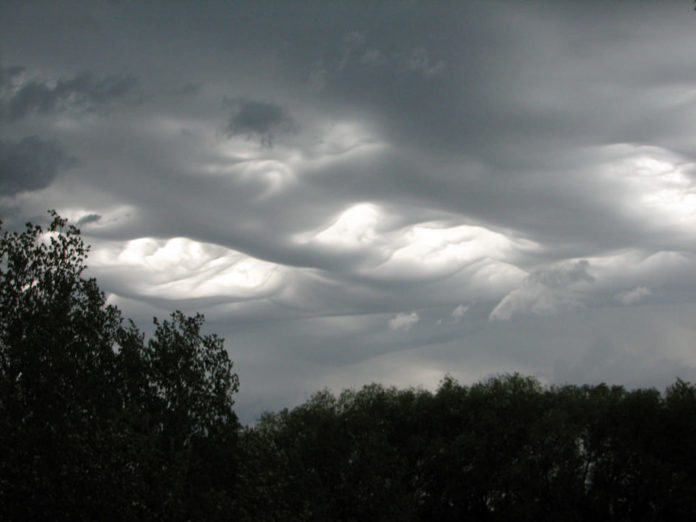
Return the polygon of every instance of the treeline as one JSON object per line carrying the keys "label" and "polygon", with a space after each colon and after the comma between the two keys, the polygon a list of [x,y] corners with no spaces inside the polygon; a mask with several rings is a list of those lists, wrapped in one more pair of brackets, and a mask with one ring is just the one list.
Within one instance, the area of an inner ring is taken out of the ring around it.
{"label": "treeline", "polygon": [[388,389],[376,384],[357,391],[346,391],[337,397],[322,391],[300,407],[264,416],[258,424],[243,430],[240,438],[239,491],[238,504],[245,520],[422,520],[445,521],[478,520],[579,520],[694,520],[696,504],[696,388],[679,380],[662,394],[652,389],[631,390],[603,385],[543,387],[533,378],[510,374],[467,387],[446,378],[436,392]]}
{"label": "treeline", "polygon": [[679,380],[662,393],[652,389],[632,390],[604,385],[545,387],[533,378],[509,374],[467,387],[445,377],[437,391],[401,390],[374,385],[335,396],[325,390],[294,409],[265,414],[254,426],[241,426],[233,410],[238,380],[221,339],[202,333],[203,316],[187,317],[178,312],[156,326],[149,340],[113,306],[109,306],[94,280],[82,278],[87,252],[77,229],[55,214],[48,230],[29,224],[23,233],[4,232],[0,240],[0,520],[236,520],[249,521],[571,520],[695,520],[696,512],[696,386]]}

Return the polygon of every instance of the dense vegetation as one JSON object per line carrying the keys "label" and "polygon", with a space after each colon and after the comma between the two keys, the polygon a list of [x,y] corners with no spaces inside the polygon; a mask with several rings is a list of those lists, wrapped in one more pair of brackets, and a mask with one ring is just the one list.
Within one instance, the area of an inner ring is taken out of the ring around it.
{"label": "dense vegetation", "polygon": [[534,379],[511,375],[467,387],[446,378],[436,393],[412,390],[400,391],[371,385],[358,392],[348,391],[337,397],[322,392],[301,407],[265,416],[257,426],[243,430],[240,447],[240,478],[247,492],[264,491],[266,496],[238,499],[253,520],[690,520],[696,512],[696,389],[679,381],[663,395],[654,390],[627,391],[621,387],[595,386],[543,388]]}
{"label": "dense vegetation", "polygon": [[56,214],[47,232],[31,224],[21,233],[3,232],[0,249],[0,520],[75,520],[92,519],[297,521],[463,520],[696,520],[696,386],[678,380],[662,394],[652,389],[633,390],[603,385],[544,387],[532,378],[511,374],[466,387],[446,377],[436,392],[389,389],[376,385],[338,395],[322,391],[297,408],[265,414],[255,426],[241,427],[233,411],[233,397],[239,382],[220,338],[202,334],[203,318],[176,313],[157,325],[149,340],[113,306],[108,306],[94,279],[82,278],[87,251],[77,231]]}

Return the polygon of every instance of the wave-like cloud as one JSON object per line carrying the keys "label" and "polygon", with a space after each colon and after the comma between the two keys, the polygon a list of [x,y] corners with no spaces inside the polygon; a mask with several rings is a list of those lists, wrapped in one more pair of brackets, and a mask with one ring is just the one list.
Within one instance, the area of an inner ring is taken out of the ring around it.
{"label": "wave-like cloud", "polygon": [[166,240],[151,238],[140,238],[123,243],[98,248],[92,253],[91,267],[98,271],[111,270],[119,274],[120,282],[131,294],[173,300],[181,299],[222,298],[230,301],[256,299],[270,295],[278,291],[283,282],[283,271],[281,267],[220,246],[198,242],[185,238],[174,238]]}

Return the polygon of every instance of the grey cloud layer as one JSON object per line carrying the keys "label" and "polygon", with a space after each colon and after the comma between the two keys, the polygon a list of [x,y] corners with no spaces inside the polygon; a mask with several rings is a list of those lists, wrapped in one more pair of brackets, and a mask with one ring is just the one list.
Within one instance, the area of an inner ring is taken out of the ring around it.
{"label": "grey cloud layer", "polygon": [[89,72],[83,72],[67,78],[58,78],[55,82],[33,79],[24,80],[21,78],[24,68],[16,66],[2,72],[0,76],[0,114],[11,122],[22,118],[32,113],[43,115],[69,109],[93,110],[98,107],[124,98],[132,92],[136,84],[135,78],[112,75],[101,78],[97,78]]}
{"label": "grey cloud layer", "polygon": [[10,196],[27,191],[39,190],[50,186],[60,171],[75,165],[75,159],[67,154],[65,150],[56,142],[42,140],[36,136],[30,136],[17,141],[0,141],[0,162],[3,180],[0,186],[0,194]]}
{"label": "grey cloud layer", "polygon": [[226,98],[223,103],[231,108],[233,113],[225,130],[230,137],[240,135],[250,138],[257,137],[262,145],[272,146],[274,138],[277,134],[288,133],[296,129],[296,124],[290,115],[281,107],[272,103],[241,98]]}
{"label": "grey cloud layer", "polygon": [[[468,380],[518,368],[555,380],[609,379],[661,384],[672,375],[693,376],[696,362],[685,350],[696,334],[691,326],[668,310],[690,310],[696,293],[696,176],[693,13],[688,5],[469,2],[344,4],[282,3],[134,4],[106,2],[27,5],[11,2],[1,8],[0,29],[7,67],[3,72],[3,168],[9,175],[0,208],[14,208],[18,219],[55,207],[80,225],[95,247],[90,265],[117,303],[141,317],[175,308],[205,311],[214,327],[228,338],[248,393],[239,404],[273,406],[321,385],[356,385],[367,379],[403,384],[434,384],[447,370]],[[663,355],[655,353],[659,335],[647,336],[648,325],[671,343]],[[636,365],[635,373],[619,365],[622,358]],[[278,383],[265,391],[254,379]]]}

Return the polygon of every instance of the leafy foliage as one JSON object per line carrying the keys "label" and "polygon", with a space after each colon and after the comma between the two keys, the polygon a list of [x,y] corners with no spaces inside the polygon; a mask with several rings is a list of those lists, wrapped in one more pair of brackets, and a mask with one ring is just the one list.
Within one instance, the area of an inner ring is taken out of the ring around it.
{"label": "leafy foliage", "polygon": [[646,520],[691,520],[696,512],[696,458],[692,434],[696,420],[696,388],[680,380],[663,395],[652,389],[628,391],[621,387],[595,386],[545,388],[532,378],[515,375],[500,376],[467,388],[446,377],[435,394],[421,390],[399,390],[373,385],[335,397],[322,391],[300,407],[263,416],[255,427],[245,430],[242,444],[244,473],[238,478],[247,496],[239,499],[242,506],[249,506],[247,520]]}
{"label": "leafy foliage", "polygon": [[[0,243],[0,445],[4,448],[0,462],[0,517],[6,520],[134,518],[162,519],[213,518],[231,508],[235,458],[229,455],[236,445],[237,421],[231,406],[239,383],[220,338],[201,334],[203,316],[187,317],[176,311],[169,321],[157,322],[154,336],[147,342],[132,322],[125,324],[118,309],[107,304],[94,279],[82,278],[88,251],[77,229],[52,212],[53,220],[47,231],[28,223],[24,232],[4,232]],[[221,466],[218,455],[226,456]]]}

